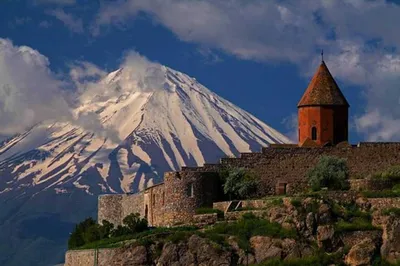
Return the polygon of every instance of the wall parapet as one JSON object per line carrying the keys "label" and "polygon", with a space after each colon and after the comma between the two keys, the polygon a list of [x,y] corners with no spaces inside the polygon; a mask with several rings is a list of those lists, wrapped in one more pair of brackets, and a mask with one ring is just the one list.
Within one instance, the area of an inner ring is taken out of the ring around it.
{"label": "wall parapet", "polygon": [[70,250],[65,253],[65,261],[64,266],[86,266],[90,265],[105,266],[109,266],[109,260],[116,254],[117,250],[110,248],[106,248],[104,249],[99,249],[77,250]]}

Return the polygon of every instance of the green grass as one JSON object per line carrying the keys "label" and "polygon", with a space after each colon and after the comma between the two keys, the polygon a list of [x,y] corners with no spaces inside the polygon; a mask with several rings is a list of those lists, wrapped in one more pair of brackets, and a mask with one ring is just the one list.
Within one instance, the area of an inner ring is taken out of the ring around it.
{"label": "green grass", "polygon": [[291,204],[296,208],[302,207],[300,206],[302,205],[300,200],[298,199],[294,199],[296,198],[292,199],[291,200]]}
{"label": "green grass", "polygon": [[372,225],[370,220],[363,218],[359,217],[355,218],[350,221],[338,221],[335,225],[335,231],[338,232],[360,231],[378,230],[377,229],[379,228],[377,228]]}
{"label": "green grass", "polygon": [[224,212],[220,210],[211,208],[207,208],[203,207],[204,208],[200,208],[196,209],[195,213],[198,214],[211,214],[216,213],[218,218],[221,219],[225,218],[224,217]]}
{"label": "green grass", "polygon": [[387,190],[384,190],[380,191],[363,191],[362,190],[361,195],[368,198],[387,198],[400,197],[400,193],[399,191]]}
{"label": "green grass", "polygon": [[400,181],[400,165],[394,165],[396,166],[392,166],[387,169],[383,171],[378,172],[374,174],[373,174],[371,178],[376,179],[386,180],[390,180],[396,182]]}
{"label": "green grass", "polygon": [[295,230],[291,230],[282,228],[278,223],[272,223],[264,219],[257,217],[249,213],[244,215],[241,219],[232,223],[224,223],[218,224],[213,227],[206,232],[208,233],[222,235],[236,236],[239,246],[244,250],[250,251],[249,239],[253,236],[269,236],[277,238],[297,238],[297,234]]}
{"label": "green grass", "polygon": [[392,214],[396,216],[400,217],[400,208],[390,208],[382,210],[382,215],[388,215]]}
{"label": "green grass", "polygon": [[182,232],[194,232],[198,228],[188,226],[186,227],[164,228],[162,227],[148,230],[137,234],[131,235],[126,235],[122,236],[103,239],[98,241],[86,244],[76,249],[79,250],[85,249],[104,248],[118,247],[124,244],[125,241],[134,240],[138,240],[140,244],[147,244],[150,238],[162,238],[166,237],[167,238],[172,235],[181,233]]}

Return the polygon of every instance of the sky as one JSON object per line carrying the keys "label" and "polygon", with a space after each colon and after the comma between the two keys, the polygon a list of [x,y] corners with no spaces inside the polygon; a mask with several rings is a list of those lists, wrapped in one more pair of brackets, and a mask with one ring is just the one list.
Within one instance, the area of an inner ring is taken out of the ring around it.
{"label": "sky", "polygon": [[165,65],[193,77],[214,92],[254,115],[269,125],[296,140],[297,105],[320,61],[320,51],[324,49],[324,60],[350,104],[350,141],[354,143],[361,141],[400,141],[400,35],[396,25],[400,25],[400,1],[368,0],[144,0],[0,0],[0,124],[0,137],[15,134],[45,119],[54,119],[67,115],[74,97],[70,92],[78,93],[91,78],[97,78],[119,68],[129,54],[133,51],[147,60]]}

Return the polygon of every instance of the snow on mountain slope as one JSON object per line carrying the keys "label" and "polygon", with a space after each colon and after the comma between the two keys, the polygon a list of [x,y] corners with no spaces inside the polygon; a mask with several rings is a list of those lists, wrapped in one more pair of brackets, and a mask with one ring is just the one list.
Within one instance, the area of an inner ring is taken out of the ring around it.
{"label": "snow on mountain slope", "polygon": [[72,112],[77,121],[46,121],[21,134],[0,143],[0,194],[14,192],[13,196],[23,193],[34,194],[51,190],[56,193],[67,193],[77,189],[90,194],[137,191],[161,180],[163,171],[177,170],[182,166],[202,165],[206,162],[216,162],[220,157],[250,151],[259,151],[262,146],[266,146],[270,143],[286,143],[290,142],[287,138],[261,121],[210,91],[195,80],[184,74],[161,65],[149,70],[151,75],[142,80],[135,80],[134,70],[124,68],[111,73],[105,78],[81,94],[78,105]]}

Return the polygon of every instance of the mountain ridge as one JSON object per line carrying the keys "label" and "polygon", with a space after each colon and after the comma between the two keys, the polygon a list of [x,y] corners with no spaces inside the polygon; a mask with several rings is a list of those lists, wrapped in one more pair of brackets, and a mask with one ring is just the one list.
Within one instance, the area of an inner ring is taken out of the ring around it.
{"label": "mountain ridge", "polygon": [[271,143],[290,143],[287,138],[252,115],[220,97],[187,75],[164,66],[154,64],[149,67],[140,68],[126,67],[112,72],[99,81],[90,83],[78,98],[78,103],[71,111],[71,117],[58,120],[44,121],[21,133],[0,143],[0,223],[3,229],[0,233],[0,243],[10,243],[0,247],[0,265],[44,265],[62,262],[68,236],[75,223],[89,216],[95,216],[97,203],[96,195],[107,193],[132,193],[161,182],[164,171],[178,170],[183,166],[197,166],[218,161],[221,157],[237,155],[241,152],[257,151]]}

